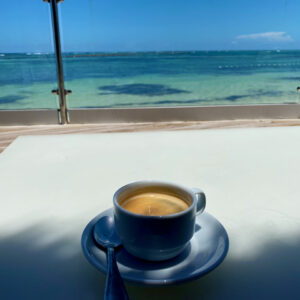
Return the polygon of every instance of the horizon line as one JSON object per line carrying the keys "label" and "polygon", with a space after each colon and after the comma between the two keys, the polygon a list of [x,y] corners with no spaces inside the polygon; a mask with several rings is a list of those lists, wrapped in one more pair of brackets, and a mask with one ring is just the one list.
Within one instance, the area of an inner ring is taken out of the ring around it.
{"label": "horizon line", "polygon": [[[112,54],[123,54],[121,53],[127,54],[148,53],[180,53],[201,52],[243,52],[241,51],[247,52],[268,51],[274,52],[289,51],[299,51],[300,49],[245,49],[232,49],[228,50],[222,49],[224,50],[216,49],[212,49],[208,50],[151,50],[129,51],[103,51],[99,50],[91,51],[62,51],[62,54],[72,54],[83,53],[81,54],[87,53],[91,53]],[[8,52],[4,52],[0,51],[0,55],[3,54],[19,54],[36,55],[40,55],[55,54],[55,52],[40,51]]]}

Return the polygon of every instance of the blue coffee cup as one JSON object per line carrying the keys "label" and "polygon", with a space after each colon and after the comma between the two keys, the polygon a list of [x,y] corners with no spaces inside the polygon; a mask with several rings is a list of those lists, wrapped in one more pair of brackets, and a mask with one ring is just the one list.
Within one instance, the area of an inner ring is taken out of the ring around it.
{"label": "blue coffee cup", "polygon": [[[160,261],[172,258],[180,254],[189,243],[195,231],[195,223],[196,215],[202,213],[205,208],[206,202],[206,197],[202,190],[198,189],[189,189],[176,184],[156,181],[140,181],[125,185],[116,191],[113,197],[115,226],[124,247],[130,254],[138,258],[153,261]],[[127,210],[121,206],[122,202],[134,195],[150,192],[163,193],[178,197],[188,203],[189,207],[184,210],[174,214],[159,216],[152,216],[137,214]]]}

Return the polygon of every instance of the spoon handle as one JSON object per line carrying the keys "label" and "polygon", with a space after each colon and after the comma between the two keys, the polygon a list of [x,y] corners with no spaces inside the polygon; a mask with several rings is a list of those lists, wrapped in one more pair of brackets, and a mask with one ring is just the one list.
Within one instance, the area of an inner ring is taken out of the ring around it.
{"label": "spoon handle", "polygon": [[114,250],[115,249],[109,247],[107,250],[107,275],[106,282],[104,299],[107,300],[129,300],[129,298],[124,284],[117,266],[116,261]]}

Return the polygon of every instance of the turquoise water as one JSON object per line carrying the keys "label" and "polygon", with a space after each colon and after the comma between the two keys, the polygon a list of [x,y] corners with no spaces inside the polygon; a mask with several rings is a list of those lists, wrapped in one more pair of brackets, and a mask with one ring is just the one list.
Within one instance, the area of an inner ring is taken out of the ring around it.
{"label": "turquoise water", "polygon": [[[300,51],[216,51],[125,53],[64,53],[64,68],[66,89],[72,89],[72,95],[67,97],[68,106],[73,108],[96,107],[125,107],[227,105],[234,105],[299,102],[300,94],[295,90],[300,84]],[[0,109],[15,109],[58,108],[58,97],[51,94],[51,90],[57,88],[55,59],[53,54],[28,53],[24,54],[4,54],[0,55]]]}

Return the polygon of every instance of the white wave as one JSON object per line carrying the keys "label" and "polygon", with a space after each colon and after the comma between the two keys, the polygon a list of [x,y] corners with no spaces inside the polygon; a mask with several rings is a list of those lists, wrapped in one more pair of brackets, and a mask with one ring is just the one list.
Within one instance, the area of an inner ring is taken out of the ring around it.
{"label": "white wave", "polygon": [[41,55],[50,54],[48,53],[44,52],[46,53],[40,52],[29,52],[25,54],[28,55]]}

